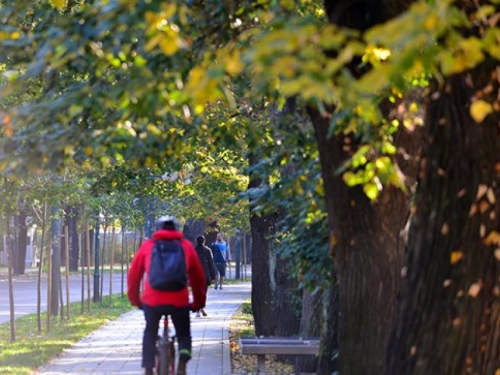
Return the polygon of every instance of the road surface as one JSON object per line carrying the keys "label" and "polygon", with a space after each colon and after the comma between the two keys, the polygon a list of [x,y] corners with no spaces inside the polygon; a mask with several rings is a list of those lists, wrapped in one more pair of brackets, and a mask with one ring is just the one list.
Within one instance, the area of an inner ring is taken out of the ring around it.
{"label": "road surface", "polygon": [[[37,277],[36,273],[29,273],[29,274],[14,278],[13,286],[14,290],[14,306],[16,318],[27,315],[36,313],[37,309]],[[8,279],[3,277],[0,281],[0,324],[10,321],[10,309],[8,287]],[[70,303],[81,301],[82,287],[82,275],[72,275],[69,282],[70,288]],[[114,294],[121,293],[122,281],[121,270],[119,269],[114,271],[112,288]],[[46,311],[47,301],[47,279],[43,277],[41,285],[41,307],[42,311]],[[100,277],[104,277],[103,296],[109,295],[109,287],[110,273],[105,273]],[[66,282],[65,275],[62,275],[62,292],[64,304],[66,304]],[[91,298],[93,298],[93,275],[90,276],[90,288]],[[87,279],[85,275],[84,286],[85,300],[87,297]],[[126,277],[124,277],[124,292],[126,292]]]}

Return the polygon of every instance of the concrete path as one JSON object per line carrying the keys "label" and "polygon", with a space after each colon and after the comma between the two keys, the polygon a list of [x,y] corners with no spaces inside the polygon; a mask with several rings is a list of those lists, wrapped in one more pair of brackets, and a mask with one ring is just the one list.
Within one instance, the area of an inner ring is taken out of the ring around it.
{"label": "concrete path", "polygon": [[[141,350],[142,336],[145,323],[142,311],[134,310],[107,324],[83,339],[54,359],[37,370],[36,374],[48,374],[52,375],[67,374],[98,375],[120,374],[125,375],[137,375],[144,374],[141,364]],[[251,286],[250,282],[226,285],[222,291],[210,289],[208,295],[206,312],[208,317],[197,317],[191,314],[191,331],[193,339],[193,358],[188,364],[188,375],[231,375],[229,336],[228,330],[232,315],[242,303],[250,297],[251,291]]]}

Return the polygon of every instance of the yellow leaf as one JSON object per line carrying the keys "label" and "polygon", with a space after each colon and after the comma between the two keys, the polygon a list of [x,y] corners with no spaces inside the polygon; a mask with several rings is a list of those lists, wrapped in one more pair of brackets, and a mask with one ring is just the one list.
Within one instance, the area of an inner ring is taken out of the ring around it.
{"label": "yellow leaf", "polygon": [[470,112],[471,116],[477,123],[481,123],[484,119],[487,116],[493,112],[493,108],[491,104],[486,102],[482,100],[478,100],[474,102],[473,102],[470,107]]}
{"label": "yellow leaf", "polygon": [[453,43],[453,47],[440,53],[439,58],[442,70],[445,75],[450,75],[460,73],[466,70],[474,68],[477,65],[484,60],[484,55],[482,51],[483,47],[480,40],[474,37],[470,37],[462,40],[450,42]]}
{"label": "yellow leaf", "polygon": [[226,70],[229,74],[234,76],[238,74],[242,71],[243,67],[239,52],[236,51],[236,52],[227,57],[225,62],[225,66]]}
{"label": "yellow leaf", "polygon": [[462,251],[453,251],[451,254],[450,261],[452,265],[456,264],[457,263],[462,259],[464,255]]}
{"label": "yellow leaf", "polygon": [[61,9],[65,6],[66,2],[66,0],[51,0],[52,5],[56,8]]}
{"label": "yellow leaf", "polygon": [[152,167],[154,164],[154,160],[150,157],[148,156],[144,162],[144,166],[148,167]]}
{"label": "yellow leaf", "polygon": [[73,146],[67,145],[66,145],[63,150],[65,155],[70,155],[74,154],[74,150]]}
{"label": "yellow leaf", "polygon": [[174,55],[179,49],[179,45],[176,39],[166,38],[161,38],[159,42],[159,45],[162,51],[165,55],[170,56]]}
{"label": "yellow leaf", "polygon": [[496,231],[491,231],[486,238],[485,237],[484,244],[487,246],[489,246],[493,244],[500,245],[500,234]]}

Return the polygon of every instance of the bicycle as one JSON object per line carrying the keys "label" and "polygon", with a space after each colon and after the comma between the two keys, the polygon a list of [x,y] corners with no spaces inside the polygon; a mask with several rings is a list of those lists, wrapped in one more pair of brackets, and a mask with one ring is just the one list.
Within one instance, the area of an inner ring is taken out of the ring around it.
{"label": "bicycle", "polygon": [[170,328],[169,323],[169,318],[167,314],[163,318],[163,329],[162,334],[158,336],[157,344],[156,361],[156,375],[175,375],[175,347],[174,343],[176,337],[174,331]]}

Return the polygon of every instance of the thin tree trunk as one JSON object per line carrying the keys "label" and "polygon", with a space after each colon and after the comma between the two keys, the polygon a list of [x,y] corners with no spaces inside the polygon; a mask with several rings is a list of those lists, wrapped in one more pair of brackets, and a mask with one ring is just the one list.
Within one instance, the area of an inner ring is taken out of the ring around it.
{"label": "thin tree trunk", "polygon": [[13,247],[11,235],[11,225],[10,221],[11,219],[11,215],[7,213],[7,229],[6,233],[7,235],[8,257],[8,269],[9,291],[10,317],[10,340],[13,344],[16,340],[16,334],[15,313],[14,298],[13,275]]}
{"label": "thin tree trunk", "polygon": [[100,289],[100,295],[99,293],[101,300],[103,297],[104,275],[104,271],[105,259],[106,252],[107,232],[108,228],[107,219],[106,219],[104,228],[102,245],[101,250],[101,268]]}
{"label": "thin tree trunk", "polygon": [[51,320],[52,310],[51,312],[52,302],[51,300],[52,296],[52,281],[53,277],[52,272],[52,236],[49,240],[49,245],[47,249],[47,314],[46,318],[47,332],[50,332],[51,326]]}
{"label": "thin tree trunk", "polygon": [[66,249],[65,256],[66,262],[65,266],[66,288],[66,297],[67,317],[68,321],[71,318],[70,313],[70,286],[69,269],[70,265],[69,250],[69,230],[68,226],[65,226],[65,237]]}
{"label": "thin tree trunk", "polygon": [[90,236],[90,232],[88,228],[88,220],[86,217],[84,226],[85,226],[86,243],[86,247],[87,269],[87,311],[90,312],[91,310],[91,263],[92,265],[91,258]]}
{"label": "thin tree trunk", "polygon": [[47,202],[45,201],[43,205],[42,220],[41,248],[40,255],[38,271],[37,292],[37,322],[38,332],[41,332],[42,328],[41,315],[41,302],[42,294],[41,290],[42,272],[43,268],[44,248],[46,231],[47,209]]}
{"label": "thin tree trunk", "polygon": [[124,295],[124,284],[125,279],[124,264],[124,256],[126,249],[126,242],[125,229],[122,225],[121,236],[122,240],[121,241],[121,258],[120,262],[121,270],[121,297],[125,296]]}
{"label": "thin tree trunk", "polygon": [[59,305],[60,307],[59,312],[61,320],[64,318],[64,305],[63,294],[62,275],[60,271],[59,272],[59,280],[58,284],[59,296]]}
{"label": "thin tree trunk", "polygon": [[113,224],[112,229],[111,247],[110,260],[110,271],[109,292],[109,300],[111,303],[112,298],[113,288],[113,270],[114,260],[115,240],[115,227]]}
{"label": "thin tree trunk", "polygon": [[82,314],[84,313],[85,299],[85,260],[84,262],[85,256],[84,237],[83,234],[80,238],[81,243],[80,245],[81,253],[79,256],[81,260],[81,302],[81,306],[80,313]]}

